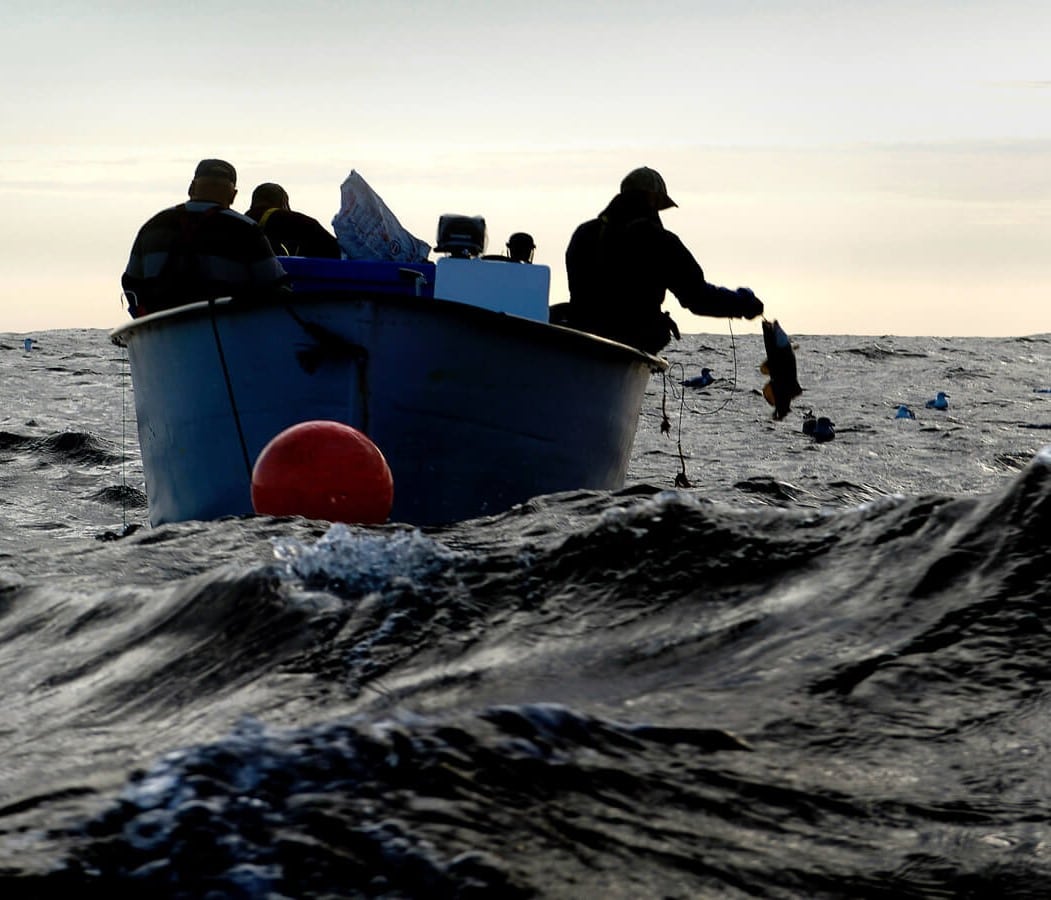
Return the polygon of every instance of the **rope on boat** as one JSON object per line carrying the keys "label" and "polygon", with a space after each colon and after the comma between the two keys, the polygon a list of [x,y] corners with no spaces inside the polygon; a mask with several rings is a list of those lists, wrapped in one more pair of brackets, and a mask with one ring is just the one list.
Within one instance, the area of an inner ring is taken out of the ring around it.
{"label": "rope on boat", "polygon": [[358,369],[358,388],[361,405],[361,422],[359,426],[364,433],[368,434],[370,423],[369,409],[368,370],[369,354],[365,347],[352,341],[322,325],[305,319],[289,304],[285,304],[285,308],[290,316],[314,342],[312,346],[296,351],[296,357],[301,367],[309,374],[313,374],[324,360],[328,360],[353,363]]}
{"label": "rope on boat", "polygon": [[217,323],[215,304],[215,298],[208,300],[211,323],[220,362],[242,453],[247,478],[250,486],[252,478],[252,465],[250,459],[228,368]]}

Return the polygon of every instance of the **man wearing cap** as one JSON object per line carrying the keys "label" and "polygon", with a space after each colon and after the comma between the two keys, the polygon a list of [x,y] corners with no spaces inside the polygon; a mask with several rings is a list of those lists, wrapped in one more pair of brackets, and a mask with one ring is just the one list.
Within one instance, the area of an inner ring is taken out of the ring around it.
{"label": "man wearing cap", "polygon": [[189,303],[225,296],[261,295],[285,289],[288,278],[258,224],[229,208],[236,195],[236,172],[232,165],[220,159],[205,159],[198,164],[188,190],[189,201],[159,212],[143,225],[135,239],[122,283],[131,315],[135,317]]}
{"label": "man wearing cap", "polygon": [[245,215],[259,223],[275,252],[285,256],[297,256],[340,259],[342,255],[338,240],[319,221],[303,213],[291,210],[288,194],[281,185],[274,183],[264,183],[257,186],[252,194],[251,205]]}
{"label": "man wearing cap", "polygon": [[658,212],[677,205],[669,197],[663,178],[654,169],[643,167],[631,171],[621,182],[620,191],[597,217],[577,227],[565,253],[570,296],[570,302],[554,308],[551,320],[625,343],[653,354],[661,350],[678,330],[670,315],[660,310],[667,290],[671,291],[683,307],[698,315],[753,318],[762,314],[764,305],[747,287],[733,290],[708,283],[699,264],[677,236],[664,228]]}

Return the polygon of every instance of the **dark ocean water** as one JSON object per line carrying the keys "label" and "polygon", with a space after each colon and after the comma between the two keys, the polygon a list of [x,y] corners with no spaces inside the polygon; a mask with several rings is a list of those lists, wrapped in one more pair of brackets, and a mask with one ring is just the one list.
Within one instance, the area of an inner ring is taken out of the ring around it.
{"label": "dark ocean water", "polygon": [[[29,353],[21,335],[0,335],[0,898],[63,897],[705,898],[1048,898],[1051,888],[1051,335],[1006,339],[795,336],[803,395],[780,423],[760,395],[760,336],[691,335],[669,350],[670,378],[652,378],[625,490],[548,495],[495,517],[439,528],[351,528],[293,518],[248,517],[148,527],[127,363],[102,330],[42,332]],[[835,422],[835,440],[819,443],[800,428],[806,408]],[[701,391],[678,386],[705,366],[720,380]],[[950,396],[947,411],[924,407],[939,390]],[[894,418],[903,403],[916,419]]]}

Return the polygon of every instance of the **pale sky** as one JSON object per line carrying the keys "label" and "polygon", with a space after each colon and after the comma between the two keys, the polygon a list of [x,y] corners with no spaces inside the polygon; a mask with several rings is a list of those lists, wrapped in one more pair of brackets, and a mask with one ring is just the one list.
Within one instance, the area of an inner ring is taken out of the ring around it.
{"label": "pale sky", "polygon": [[[244,212],[254,185],[273,180],[286,186],[294,207],[329,225],[340,204],[340,185],[352,168],[360,172],[409,231],[433,245],[439,215],[455,212],[487,219],[490,252],[501,252],[511,231],[529,231],[537,240],[536,262],[552,268],[551,303],[567,299],[563,252],[574,227],[602,210],[628,170],[644,164],[660,170],[678,207],[662,215],[717,285],[751,287],[791,334],[1024,335],[1051,331],[1051,4],[1045,0],[858,2],[853,0],[582,2],[317,0],[192,3],[7,0],[0,37],[2,152],[0,171],[0,333],[75,327],[110,328],[127,321],[118,285],[135,232],[152,213],[183,200],[197,160],[215,155],[237,166],[240,193],[233,207]],[[691,316],[669,295],[666,305],[686,332],[724,331],[726,321]],[[737,323],[734,331],[758,331],[757,323]]]}

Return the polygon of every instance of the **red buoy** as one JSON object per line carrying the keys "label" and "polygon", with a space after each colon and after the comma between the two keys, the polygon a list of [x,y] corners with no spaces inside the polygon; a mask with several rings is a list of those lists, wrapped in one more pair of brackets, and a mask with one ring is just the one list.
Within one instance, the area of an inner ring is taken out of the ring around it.
{"label": "red buoy", "polygon": [[393,478],[386,460],[376,445],[362,432],[341,422],[315,420],[296,424],[280,432],[264,447],[253,468],[251,488],[252,503],[256,513],[275,516],[296,515],[308,518],[353,524],[381,524],[387,521],[393,503]]}

